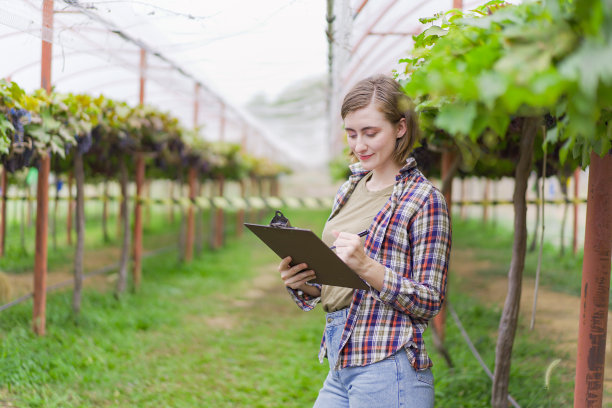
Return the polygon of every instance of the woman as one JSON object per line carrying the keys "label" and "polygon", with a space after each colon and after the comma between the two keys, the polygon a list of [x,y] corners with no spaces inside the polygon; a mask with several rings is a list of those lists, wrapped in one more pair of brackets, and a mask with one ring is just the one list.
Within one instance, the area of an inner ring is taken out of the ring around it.
{"label": "woman", "polygon": [[[425,349],[423,334],[429,322],[439,311],[444,299],[448,261],[451,241],[450,222],[445,200],[417,168],[414,159],[408,157],[418,134],[418,125],[410,101],[402,92],[397,82],[385,76],[376,76],[359,81],[346,96],[341,110],[351,154],[357,162],[351,165],[352,176],[339,189],[331,214],[324,228],[322,239],[328,245],[335,245],[337,255],[370,286],[368,291],[307,283],[317,274],[304,263],[290,267],[291,257],[284,258],[278,266],[281,278],[297,304],[304,310],[311,310],[320,301],[326,313],[326,326],[319,354],[320,360],[328,358],[330,370],[316,401],[315,407],[434,407],[433,377],[430,368],[432,363]],[[368,230],[364,243],[356,232]]]}

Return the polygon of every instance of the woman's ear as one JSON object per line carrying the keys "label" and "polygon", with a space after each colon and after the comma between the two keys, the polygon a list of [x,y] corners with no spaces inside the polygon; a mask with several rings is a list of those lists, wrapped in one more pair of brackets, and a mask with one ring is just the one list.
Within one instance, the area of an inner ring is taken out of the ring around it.
{"label": "woman's ear", "polygon": [[407,124],[406,119],[407,118],[403,117],[397,123],[397,133],[396,138],[399,139],[406,135],[407,131]]}

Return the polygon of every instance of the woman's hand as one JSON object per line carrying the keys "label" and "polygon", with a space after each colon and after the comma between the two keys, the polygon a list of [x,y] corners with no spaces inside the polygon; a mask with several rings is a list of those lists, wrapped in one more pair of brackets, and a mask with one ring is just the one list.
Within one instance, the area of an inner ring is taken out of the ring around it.
{"label": "woman's hand", "polygon": [[300,290],[312,296],[316,297],[320,295],[320,291],[316,287],[306,284],[306,282],[315,278],[316,278],[315,272],[309,269],[306,263],[299,264],[292,267],[290,265],[292,258],[290,257],[285,257],[281,262],[278,268],[281,278],[286,286],[295,290]]}
{"label": "woman's hand", "polygon": [[365,253],[361,239],[359,235],[345,232],[340,232],[333,230],[332,232],[336,238],[334,244],[338,257],[371,286],[380,291],[383,285],[385,270],[384,266],[371,258]]}

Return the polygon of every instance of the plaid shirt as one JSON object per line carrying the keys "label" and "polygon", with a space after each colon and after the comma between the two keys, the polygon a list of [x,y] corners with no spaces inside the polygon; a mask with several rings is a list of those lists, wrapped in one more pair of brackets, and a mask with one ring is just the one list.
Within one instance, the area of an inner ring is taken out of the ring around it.
{"label": "plaid shirt", "polygon": [[[425,349],[423,334],[428,325],[428,321],[438,313],[444,300],[451,243],[451,226],[445,199],[422,174],[416,167],[415,159],[410,158],[397,176],[391,197],[374,218],[364,245],[366,254],[383,265],[386,269],[382,291],[378,291],[372,287],[368,290],[355,290],[342,336],[338,361],[336,369],[375,363],[405,348],[414,369],[421,370],[430,367],[432,363]],[[339,189],[329,219],[333,218],[348,200],[359,180],[367,174],[360,164],[351,165],[352,176]],[[312,310],[320,299],[288,288],[290,294],[303,310]],[[326,344],[323,336],[318,359],[322,362],[326,354]]]}

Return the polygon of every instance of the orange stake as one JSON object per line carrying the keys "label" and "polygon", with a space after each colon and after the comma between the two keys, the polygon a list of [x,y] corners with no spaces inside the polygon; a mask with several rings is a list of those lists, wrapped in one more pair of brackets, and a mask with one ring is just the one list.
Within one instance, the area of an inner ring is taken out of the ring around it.
{"label": "orange stake", "polygon": [[574,401],[574,408],[602,406],[609,297],[612,248],[612,184],[610,180],[612,176],[612,153],[608,153],[602,158],[592,152],[588,184],[587,211],[586,218],[580,316],[579,326]]}
{"label": "orange stake", "polygon": [[141,281],[141,269],[142,247],[142,209],[143,189],[145,178],[145,164],[143,154],[138,154],[136,157],[136,201],[134,207],[134,218],[133,251],[133,277],[134,291],[139,288]]}
{"label": "orange stake", "polygon": [[[50,169],[50,157],[48,153],[42,151],[40,159],[37,188],[37,208],[36,229],[35,250],[33,310],[33,331],[40,336],[45,335],[46,313],[45,315],[46,303],[47,254],[48,214],[48,181]],[[51,92],[51,73],[53,26],[53,0],[44,0],[43,7],[42,45],[41,60],[41,87],[49,93]]]}

